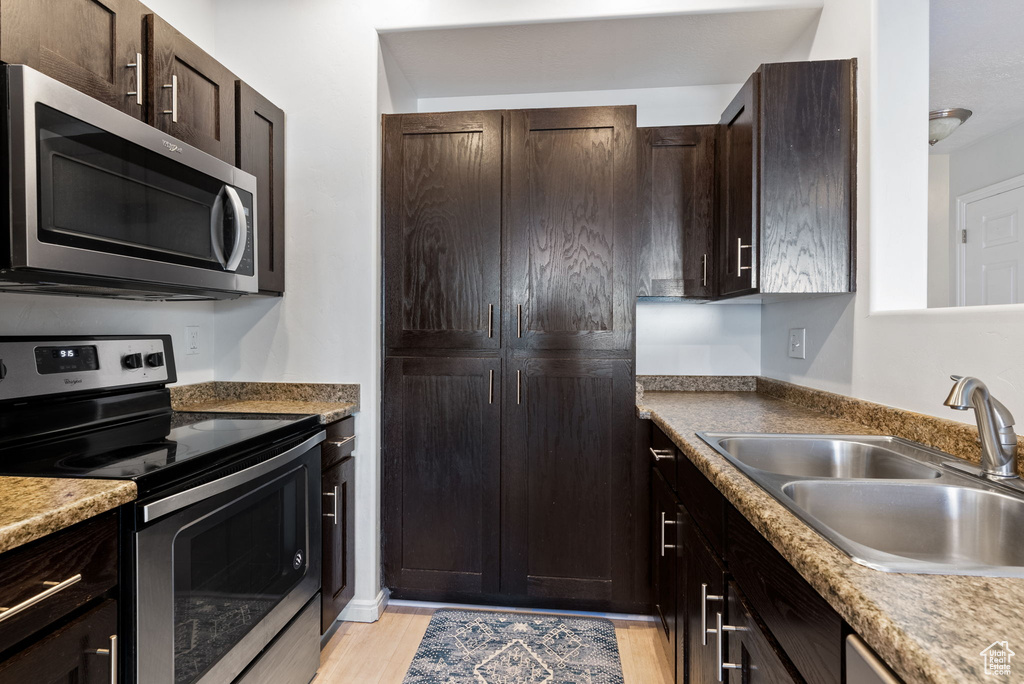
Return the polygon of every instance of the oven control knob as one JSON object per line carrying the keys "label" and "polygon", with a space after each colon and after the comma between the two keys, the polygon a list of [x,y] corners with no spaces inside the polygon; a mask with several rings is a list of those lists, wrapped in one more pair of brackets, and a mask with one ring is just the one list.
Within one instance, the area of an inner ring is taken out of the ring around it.
{"label": "oven control knob", "polygon": [[293,560],[293,567],[296,571],[301,568],[304,560],[303,556],[303,552],[300,548],[295,554]]}
{"label": "oven control knob", "polygon": [[151,353],[146,356],[146,365],[150,367],[160,367],[164,366],[164,354],[161,352],[154,352],[156,353]]}
{"label": "oven control knob", "polygon": [[132,354],[128,354],[122,357],[122,363],[125,369],[138,369],[142,367],[143,363],[143,358],[141,353],[136,353]]}

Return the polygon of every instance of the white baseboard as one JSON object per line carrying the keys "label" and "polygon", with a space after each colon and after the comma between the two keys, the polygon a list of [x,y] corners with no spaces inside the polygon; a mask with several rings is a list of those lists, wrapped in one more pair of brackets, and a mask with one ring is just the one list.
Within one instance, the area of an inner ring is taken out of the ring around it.
{"label": "white baseboard", "polygon": [[364,600],[351,600],[339,616],[338,621],[358,622],[371,623],[377,621],[388,605],[390,594],[388,588],[383,588],[374,599]]}

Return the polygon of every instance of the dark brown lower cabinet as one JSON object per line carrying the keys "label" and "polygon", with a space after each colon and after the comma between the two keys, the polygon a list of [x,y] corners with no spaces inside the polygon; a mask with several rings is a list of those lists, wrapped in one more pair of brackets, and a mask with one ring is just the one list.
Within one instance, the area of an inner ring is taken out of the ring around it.
{"label": "dark brown lower cabinet", "polygon": [[321,633],[326,632],[354,595],[354,532],[355,490],[354,485],[355,457],[349,456],[322,472],[323,506],[324,517],[322,528],[322,563]]}
{"label": "dark brown lower cabinet", "polygon": [[[725,609],[724,597],[726,585],[726,575],[720,561],[703,538],[696,523],[684,507],[680,507],[683,532],[681,551],[681,565],[685,566],[685,572],[680,574],[679,591],[681,610],[680,622],[686,624],[676,648],[677,663],[686,663],[685,670],[691,682],[716,682],[718,678],[717,664],[718,660],[716,635],[707,630],[715,628],[717,615]],[[677,676],[677,681],[684,681],[682,670]]]}
{"label": "dark brown lower cabinet", "polygon": [[730,583],[727,598],[727,625],[732,629],[726,633],[728,645],[727,655],[723,650],[723,666],[729,674],[727,681],[734,684],[784,684],[802,681],[798,675],[794,676],[790,666],[779,656],[778,652],[743,601],[735,583]]}
{"label": "dark brown lower cabinet", "polygon": [[623,611],[635,609],[632,580],[637,553],[631,528],[633,424],[635,387],[631,359],[529,358],[509,360],[505,376],[502,464],[501,592],[521,603]]}
{"label": "dark brown lower cabinet", "polygon": [[386,583],[395,598],[452,601],[479,601],[482,595],[495,595],[499,592],[500,504],[501,363],[497,358],[388,358],[385,363],[383,421],[383,551]]}
{"label": "dark brown lower cabinet", "polygon": [[660,642],[672,667],[682,667],[684,660],[677,658],[675,646],[681,625],[677,624],[677,583],[685,574],[678,566],[678,532],[681,528],[678,502],[665,479],[655,470],[652,474],[652,487],[651,500],[654,510],[651,533],[652,545],[651,571],[652,575],[652,603],[662,638]]}
{"label": "dark brown lower cabinet", "polygon": [[116,643],[118,613],[116,600],[108,599],[89,612],[52,632],[0,664],[0,684],[26,684],[32,682],[51,684],[104,684],[117,681],[111,671],[118,666],[112,656],[112,639]]}

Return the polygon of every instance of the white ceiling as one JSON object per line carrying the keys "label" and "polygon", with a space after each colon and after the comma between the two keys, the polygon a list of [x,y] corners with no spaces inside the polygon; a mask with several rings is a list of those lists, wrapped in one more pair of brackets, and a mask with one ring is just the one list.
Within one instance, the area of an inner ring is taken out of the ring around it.
{"label": "white ceiling", "polygon": [[804,7],[770,10],[496,26],[381,33],[381,39],[420,98],[701,85],[743,82],[761,62],[780,61],[795,42],[818,18],[821,9]]}
{"label": "white ceiling", "polygon": [[930,51],[930,109],[962,107],[973,110],[973,116],[948,138],[932,147],[932,153],[947,153],[969,145],[984,137],[1024,120],[1024,3],[1020,0],[986,0],[979,2],[964,0],[931,0]]}

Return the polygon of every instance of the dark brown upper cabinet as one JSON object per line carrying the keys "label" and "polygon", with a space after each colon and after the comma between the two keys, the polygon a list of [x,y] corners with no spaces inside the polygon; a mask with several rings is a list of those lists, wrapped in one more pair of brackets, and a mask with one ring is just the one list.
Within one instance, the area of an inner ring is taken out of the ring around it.
{"label": "dark brown upper cabinet", "polygon": [[632,579],[638,552],[631,530],[633,499],[631,452],[635,389],[631,359],[529,358],[506,361],[501,482],[502,591],[537,605],[570,605],[585,609],[631,611],[633,607]]}
{"label": "dark brown upper cabinet", "polygon": [[146,79],[143,16],[148,10],[135,0],[3,0],[0,4],[0,61],[12,64],[25,64],[134,117],[143,119],[145,114]]}
{"label": "dark brown upper cabinet", "polygon": [[236,164],[235,131],[235,75],[157,15],[146,15],[147,42],[150,59],[149,89],[150,93],[148,119],[149,123],[177,138],[231,164]]}
{"label": "dark brown upper cabinet", "polygon": [[715,177],[716,125],[639,128],[639,209],[640,241],[638,258],[639,296],[711,298],[715,293]]}
{"label": "dark brown upper cabinet", "polygon": [[505,338],[511,348],[562,350],[631,350],[634,344],[635,274],[633,240],[636,218],[636,106],[515,110],[509,113],[506,157]]}
{"label": "dark brown upper cabinet", "polygon": [[855,189],[856,139],[855,60],[765,64],[748,80],[721,117],[719,168],[719,295],[818,293],[841,293],[855,290]]}
{"label": "dark brown upper cabinet", "polygon": [[285,192],[284,155],[285,113],[243,81],[236,81],[236,104],[237,128],[235,164],[241,169],[254,175],[257,180],[258,281],[260,294],[281,295],[285,290]]}
{"label": "dark brown upper cabinet", "polygon": [[384,369],[382,430],[385,436],[382,457],[382,515],[384,580],[395,598],[447,601],[482,600],[499,592],[501,496],[501,360],[496,358],[387,358]]}
{"label": "dark brown upper cabinet", "polygon": [[502,111],[391,115],[383,117],[384,175],[383,179],[385,346],[391,349],[496,349],[500,346],[501,294]]}

